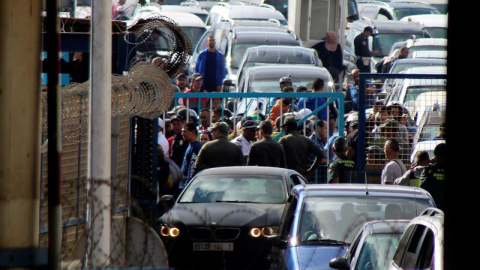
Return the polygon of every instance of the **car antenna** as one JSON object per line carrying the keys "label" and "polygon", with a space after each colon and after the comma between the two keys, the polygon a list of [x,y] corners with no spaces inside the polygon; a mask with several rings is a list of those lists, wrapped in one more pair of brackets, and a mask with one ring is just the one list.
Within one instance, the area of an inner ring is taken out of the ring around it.
{"label": "car antenna", "polygon": [[366,195],[368,196],[369,195],[368,186],[367,174],[365,170],[365,183]]}

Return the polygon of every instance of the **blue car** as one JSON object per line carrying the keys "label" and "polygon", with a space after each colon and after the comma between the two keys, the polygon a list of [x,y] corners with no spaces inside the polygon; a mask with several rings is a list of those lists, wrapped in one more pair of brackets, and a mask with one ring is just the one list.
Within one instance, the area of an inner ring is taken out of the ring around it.
{"label": "blue car", "polygon": [[[308,185],[297,185],[292,190],[284,210],[277,235],[271,236],[273,240],[271,269],[286,269],[290,270],[297,269],[330,269],[329,262],[334,258],[344,256],[355,236],[366,222],[374,220],[397,219],[411,219],[421,214],[424,209],[435,205],[431,195],[426,191],[420,188],[391,185],[335,184],[329,185],[323,184],[312,184]],[[389,210],[391,204],[398,206],[393,212]]]}

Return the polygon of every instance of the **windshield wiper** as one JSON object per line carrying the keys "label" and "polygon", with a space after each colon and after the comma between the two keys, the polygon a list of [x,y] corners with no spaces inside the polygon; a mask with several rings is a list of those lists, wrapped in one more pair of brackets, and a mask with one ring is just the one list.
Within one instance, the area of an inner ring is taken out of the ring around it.
{"label": "windshield wiper", "polygon": [[254,203],[256,202],[248,201],[232,200],[217,200],[214,202],[219,202],[234,203]]}
{"label": "windshield wiper", "polygon": [[317,243],[331,245],[350,245],[347,243],[342,241],[331,239],[309,239],[304,242],[309,243]]}

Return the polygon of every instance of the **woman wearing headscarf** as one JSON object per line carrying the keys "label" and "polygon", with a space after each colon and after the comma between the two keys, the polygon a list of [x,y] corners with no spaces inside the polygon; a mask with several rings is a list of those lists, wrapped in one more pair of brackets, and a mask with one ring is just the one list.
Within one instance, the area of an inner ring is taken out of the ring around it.
{"label": "woman wearing headscarf", "polygon": [[330,73],[335,83],[338,83],[340,73],[343,71],[343,56],[342,49],[339,43],[338,44],[336,33],[333,31],[328,31],[326,34],[326,39],[316,44],[312,48],[316,50],[319,56],[322,61],[323,65]]}

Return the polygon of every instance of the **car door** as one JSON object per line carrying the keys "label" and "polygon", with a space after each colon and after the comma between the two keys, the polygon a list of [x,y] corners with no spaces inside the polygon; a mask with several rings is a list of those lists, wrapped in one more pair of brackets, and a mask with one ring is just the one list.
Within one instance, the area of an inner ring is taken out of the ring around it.
{"label": "car door", "polygon": [[433,260],[434,242],[434,232],[429,228],[420,224],[416,224],[409,227],[402,236],[394,256],[390,269],[430,269]]}
{"label": "car door", "polygon": [[297,194],[291,193],[288,199],[284,209],[279,228],[278,235],[274,242],[272,246],[272,262],[271,269],[279,270],[282,269],[287,269],[288,261],[292,261],[291,259],[285,258],[285,252],[288,247],[295,216],[296,210],[298,203],[298,199]]}

